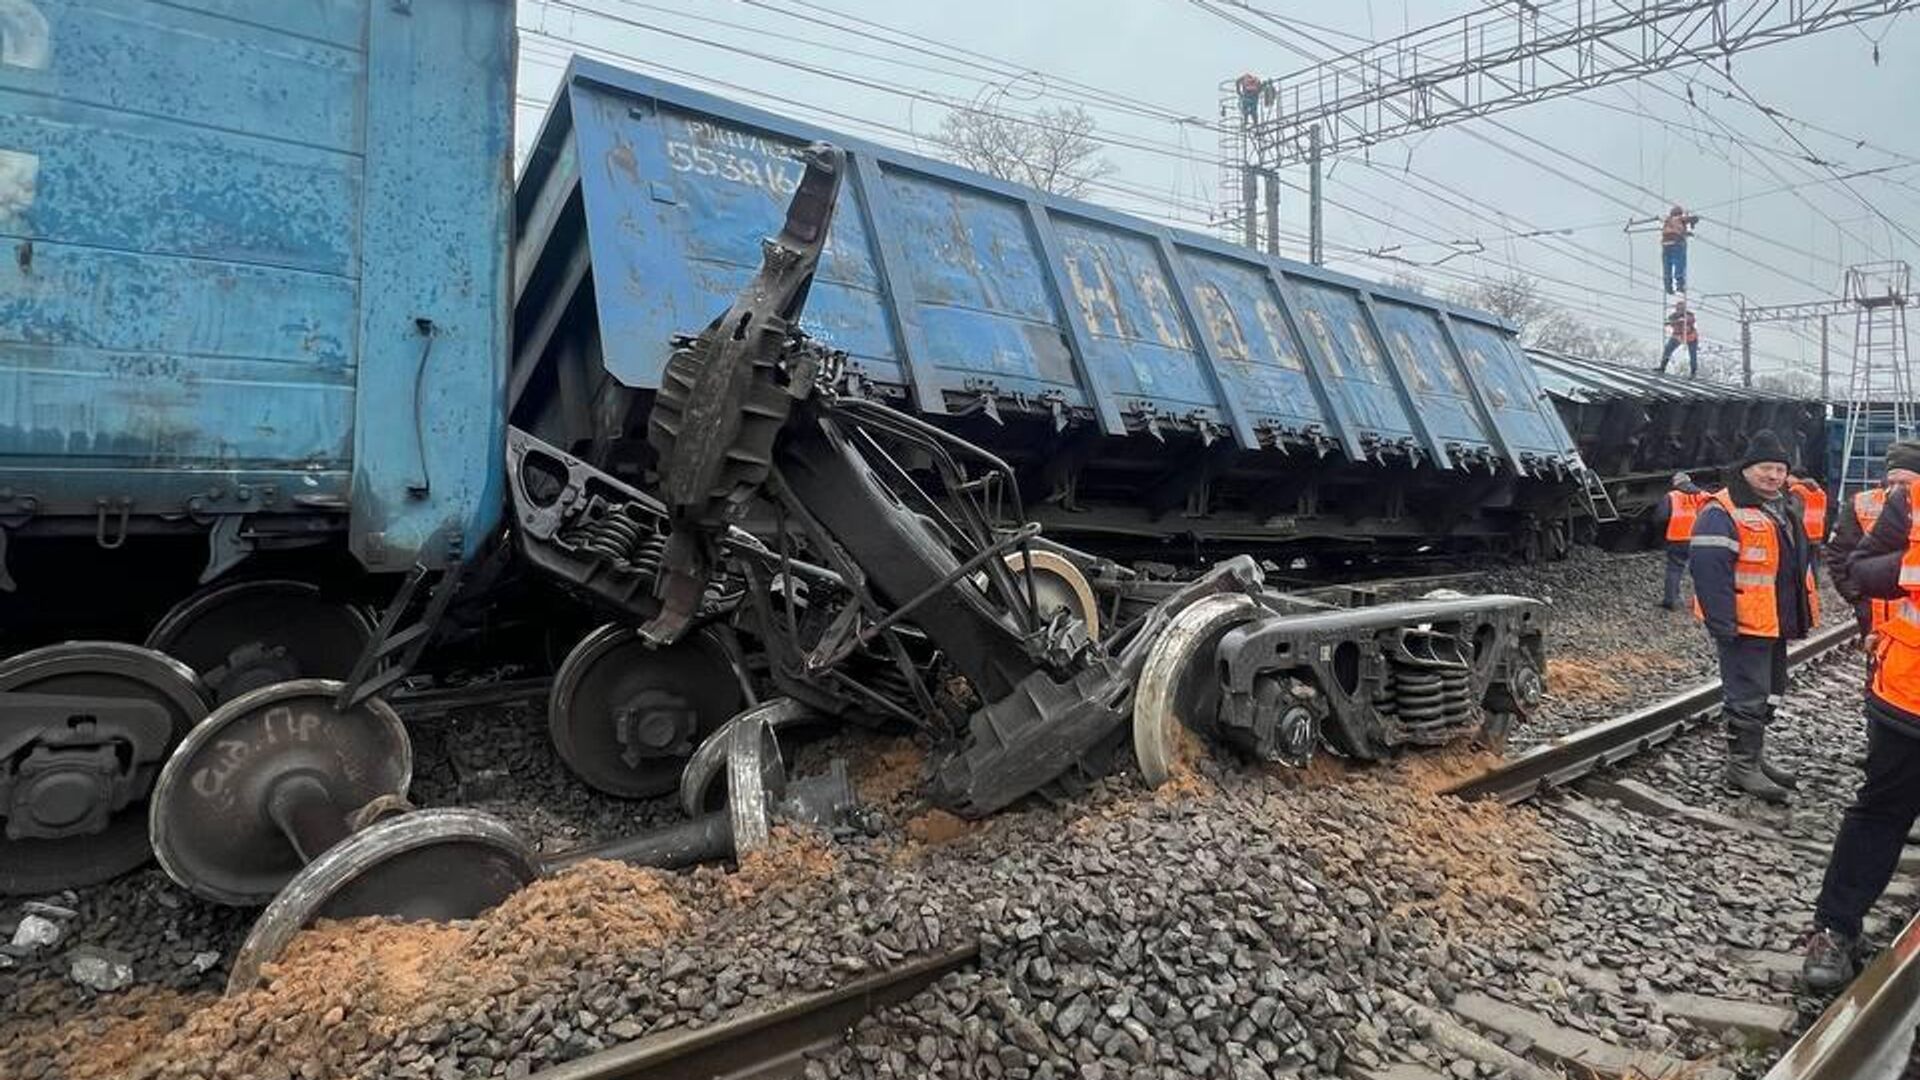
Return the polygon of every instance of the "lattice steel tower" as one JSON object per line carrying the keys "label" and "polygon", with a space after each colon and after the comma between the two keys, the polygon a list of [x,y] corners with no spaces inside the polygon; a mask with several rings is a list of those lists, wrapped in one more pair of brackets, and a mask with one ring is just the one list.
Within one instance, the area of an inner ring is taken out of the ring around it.
{"label": "lattice steel tower", "polygon": [[1905,260],[1858,265],[1847,270],[1844,297],[1856,310],[1852,364],[1846,390],[1844,443],[1839,495],[1843,500],[1853,492],[1877,485],[1886,447],[1893,441],[1915,437],[1915,408],[1905,312],[1909,302],[1911,269]]}

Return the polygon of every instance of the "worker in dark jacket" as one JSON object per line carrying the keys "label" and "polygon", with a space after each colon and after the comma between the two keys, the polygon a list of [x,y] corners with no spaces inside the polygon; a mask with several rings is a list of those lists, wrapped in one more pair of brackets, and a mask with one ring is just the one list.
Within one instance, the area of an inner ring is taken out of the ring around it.
{"label": "worker in dark jacket", "polygon": [[1815,909],[1815,927],[1803,961],[1803,978],[1814,989],[1831,989],[1847,983],[1854,973],[1854,952],[1866,914],[1881,895],[1896,868],[1908,834],[1920,812],[1920,532],[1914,526],[1911,486],[1899,485],[1889,490],[1877,521],[1848,557],[1846,579],[1863,597],[1888,601],[1885,617],[1869,641],[1873,656],[1866,697],[1868,751],[1864,778],[1840,825]]}
{"label": "worker in dark jacket", "polygon": [[1872,599],[1861,593],[1848,574],[1848,560],[1863,538],[1872,531],[1881,514],[1890,491],[1920,479],[1920,442],[1908,440],[1894,443],[1886,451],[1884,485],[1857,492],[1842,504],[1824,553],[1824,561],[1836,591],[1852,605],[1863,637],[1874,629],[1883,617],[1888,601]]}
{"label": "worker in dark jacket", "polygon": [[1686,573],[1690,551],[1689,542],[1698,512],[1709,496],[1684,472],[1678,472],[1672,478],[1670,490],[1654,509],[1653,526],[1663,532],[1666,552],[1666,570],[1662,599],[1659,606],[1671,611],[1679,608],[1682,579]]}
{"label": "worker in dark jacket", "polygon": [[1789,461],[1784,447],[1771,431],[1760,430],[1751,437],[1726,486],[1700,509],[1690,541],[1690,569],[1694,584],[1695,610],[1704,622],[1718,654],[1728,738],[1727,783],[1771,803],[1784,802],[1795,782],[1792,774],[1765,761],[1765,730],[1786,688],[1786,644],[1807,634],[1817,622],[1817,603],[1801,504],[1786,489]]}

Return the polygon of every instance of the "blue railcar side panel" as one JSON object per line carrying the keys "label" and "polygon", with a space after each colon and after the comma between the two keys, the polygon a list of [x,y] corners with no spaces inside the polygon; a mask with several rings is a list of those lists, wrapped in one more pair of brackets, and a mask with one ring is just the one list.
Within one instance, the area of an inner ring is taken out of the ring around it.
{"label": "blue railcar side panel", "polygon": [[[25,454],[68,460],[99,458],[142,460],[187,451],[203,462],[231,470],[271,469],[294,465],[320,473],[339,469],[347,457],[347,434],[352,430],[354,395],[351,372],[337,372],[335,382],[320,382],[308,371],[256,360],[197,357],[187,360],[162,354],[32,345],[7,352],[12,359],[0,377],[0,432]],[[248,403],[245,427],[206,427],[200,419],[236,398]],[[275,457],[255,457],[262,433],[271,432]]]}
{"label": "blue railcar side panel", "polygon": [[1482,448],[1491,446],[1491,438],[1478,414],[1464,377],[1445,340],[1443,328],[1435,312],[1382,299],[1373,305],[1391,356],[1396,360],[1427,426],[1442,441]]}
{"label": "blue railcar side panel", "polygon": [[[91,514],[101,498],[141,516],[250,510],[338,513],[351,506],[355,551],[382,566],[407,560],[440,523],[455,521],[471,538],[497,515],[509,237],[512,11],[506,0],[300,0],[10,0],[0,7],[0,296],[0,486],[35,498],[41,515]],[[435,349],[424,371],[417,318],[433,321]],[[408,494],[425,443],[430,484],[424,497]],[[424,392],[415,424],[415,378]]]}
{"label": "blue railcar side panel", "polygon": [[1328,362],[1335,391],[1344,398],[1361,433],[1389,441],[1414,439],[1414,431],[1393,384],[1393,377],[1367,326],[1356,293],[1289,272],[1287,278],[1300,306],[1300,315],[1308,333],[1315,338]]}
{"label": "blue railcar side panel", "polygon": [[1480,384],[1515,449],[1547,457],[1566,452],[1567,435],[1563,421],[1543,391],[1535,368],[1522,354],[1513,338],[1483,323],[1457,318],[1452,321],[1469,369]]}
{"label": "blue railcar side panel", "polygon": [[965,390],[968,377],[989,379],[1004,389],[1035,394],[1056,393],[1070,406],[1086,404],[1076,377],[1064,319],[1048,287],[1045,259],[1021,203],[902,170],[883,168],[890,230],[898,237],[914,238],[909,255],[902,251],[920,336],[915,346],[932,363],[932,384],[941,389]]}
{"label": "blue railcar side panel", "polygon": [[408,5],[372,4],[366,98],[367,145],[355,466],[352,548],[369,567],[402,568],[417,556],[434,565],[447,556],[448,530],[458,530],[467,554],[496,526],[503,504],[504,391],[510,336],[509,280],[512,225],[512,79],[514,52],[513,5],[505,0],[417,2]]}
{"label": "blue railcar side panel", "polygon": [[[668,336],[696,331],[714,318],[759,268],[760,239],[777,231],[789,199],[805,170],[800,158],[805,143],[721,124],[699,115],[608,94],[576,92],[570,105],[578,119],[578,150],[597,294],[601,300],[606,370],[628,385],[657,386],[666,360]],[[880,311],[877,268],[860,214],[839,212],[804,312],[807,329],[825,343],[843,350],[871,379],[904,383],[893,335]]]}
{"label": "blue railcar side panel", "polygon": [[1071,219],[1055,219],[1055,231],[1060,240],[1070,292],[1092,336],[1088,356],[1110,390],[1125,401],[1180,416],[1198,412],[1218,421],[1218,404],[1200,369],[1201,360],[1175,297],[1175,291],[1154,245],[1146,237]]}
{"label": "blue railcar side panel", "polygon": [[297,2],[263,3],[258,0],[166,0],[169,6],[191,10],[322,42],[357,50],[365,43],[366,8],[362,0],[301,0]]}
{"label": "blue railcar side panel", "polygon": [[9,232],[33,239],[156,255],[293,269],[348,277],[356,260],[354,211],[360,202],[361,164],[356,155],[241,135],[0,89],[0,146],[17,148],[38,158],[34,200]]}
{"label": "blue railcar side panel", "polygon": [[[155,0],[12,0],[11,6],[38,10],[48,28],[48,67],[0,67],[0,85],[48,93],[56,118],[65,107],[90,105],[123,115],[184,123],[195,128],[344,152],[356,151],[360,140],[360,113],[354,106],[363,74],[366,0],[302,0],[298,3],[254,3],[228,14],[205,14]],[[298,18],[294,9],[305,9],[353,36],[330,43],[305,36],[311,20]]]}
{"label": "blue railcar side panel", "polygon": [[[777,229],[804,142],[828,139],[847,149],[852,165],[829,252],[808,307],[808,330],[851,353],[871,378],[904,391],[924,413],[976,408],[980,398],[1041,400],[1093,415],[1099,431],[1114,436],[1162,425],[1232,434],[1241,446],[1338,445],[1349,458],[1381,458],[1395,447],[1419,451],[1447,468],[1457,455],[1519,463],[1520,447],[1546,444],[1555,459],[1572,452],[1572,441],[1539,396],[1477,386],[1482,369],[1513,383],[1511,332],[1486,316],[1319,268],[1290,263],[871,143],[599,63],[574,60],[522,191],[523,212],[570,198],[573,181],[556,166],[574,146],[593,267],[598,337],[613,377],[630,388],[656,389],[672,335],[696,330],[722,309],[759,261],[759,240]],[[1443,315],[1473,329],[1473,345],[1454,345]]]}
{"label": "blue railcar side panel", "polygon": [[1279,436],[1332,432],[1332,426],[1308,370],[1305,351],[1288,324],[1265,268],[1242,261],[1188,250],[1181,255],[1191,273],[1201,332],[1209,336],[1220,363],[1220,375],[1227,393],[1236,397],[1257,427],[1269,427]]}

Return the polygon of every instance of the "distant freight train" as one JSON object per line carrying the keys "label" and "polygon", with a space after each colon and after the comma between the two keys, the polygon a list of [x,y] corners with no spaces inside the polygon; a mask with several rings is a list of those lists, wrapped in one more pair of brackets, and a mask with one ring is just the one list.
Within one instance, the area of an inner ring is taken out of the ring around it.
{"label": "distant freight train", "polygon": [[[509,409],[514,423],[639,487],[651,462],[644,431],[674,334],[695,330],[728,304],[755,267],[799,176],[802,144],[826,137],[850,151],[845,197],[803,323],[816,339],[849,355],[842,392],[897,403],[1004,456],[1047,531],[1111,555],[1194,563],[1209,549],[1301,554],[1487,545],[1552,554],[1611,503],[1506,327],[1490,316],[1015,186],[584,60],[570,68],[516,193],[512,188],[513,8],[506,0],[335,0],[247,7],[134,0],[15,0],[0,11],[0,179],[0,341],[0,653],[81,637],[0,662],[0,892],[106,876],[146,856],[141,805],[169,748],[213,705],[307,676],[345,677],[357,664],[419,649],[421,605],[441,572],[498,588],[523,565],[503,538]],[[596,634],[578,647],[597,657],[621,642]],[[400,591],[386,619],[365,614]]]}

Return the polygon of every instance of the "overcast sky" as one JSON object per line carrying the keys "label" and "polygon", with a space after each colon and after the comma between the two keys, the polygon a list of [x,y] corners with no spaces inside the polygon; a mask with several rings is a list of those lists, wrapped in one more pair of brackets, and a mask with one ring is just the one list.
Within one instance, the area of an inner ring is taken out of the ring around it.
{"label": "overcast sky", "polygon": [[[1702,294],[1739,291],[1758,304],[1835,296],[1848,263],[1920,256],[1902,230],[1920,236],[1920,13],[1822,33],[1736,55],[1731,73],[1739,88],[1780,116],[1772,122],[1720,75],[1697,66],[1465,122],[1335,160],[1329,174],[1325,219],[1330,265],[1376,280],[1412,272],[1440,293],[1471,277],[1534,274],[1550,296],[1597,324],[1661,338],[1657,240],[1622,232],[1628,216],[1649,217],[1677,200],[1706,214],[1691,254],[1690,283],[1708,345],[1737,340],[1729,305]],[[1093,201],[1209,232],[1218,213],[1220,84],[1245,71],[1278,78],[1321,58],[1490,5],[1436,0],[1032,0],[521,0],[520,145],[531,139],[569,53],[582,53],[849,133],[939,156],[931,136],[950,102],[992,95],[1014,111],[1079,103],[1095,116],[1115,170]],[[1754,332],[1758,371],[1815,370],[1818,327],[1761,326]],[[1305,259],[1305,197],[1289,191],[1283,207],[1284,254]],[[1385,251],[1426,264],[1448,255],[1455,241],[1478,242],[1486,251],[1420,269],[1363,253]],[[1852,326],[1835,326],[1834,352],[1841,371]],[[1271,41],[1218,15],[1221,10],[1280,39]],[[1788,131],[1833,168],[1811,165]],[[1573,234],[1523,238],[1516,233],[1567,229]],[[1841,184],[1831,176],[1883,169]],[[1305,188],[1304,168],[1284,179]]]}

